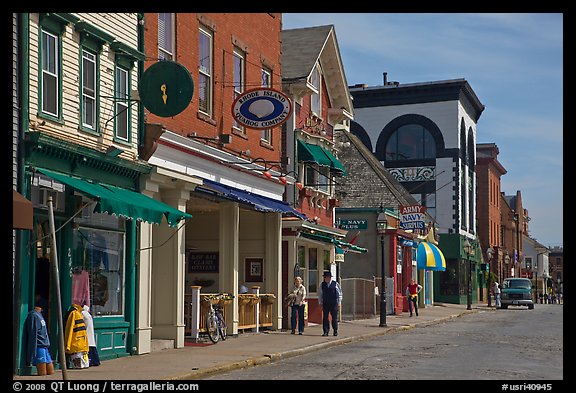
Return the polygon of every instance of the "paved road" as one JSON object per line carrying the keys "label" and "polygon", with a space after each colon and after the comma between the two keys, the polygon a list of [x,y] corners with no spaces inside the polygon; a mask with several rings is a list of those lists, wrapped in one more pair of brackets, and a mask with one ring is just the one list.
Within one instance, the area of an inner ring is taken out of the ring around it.
{"label": "paved road", "polygon": [[534,310],[512,307],[507,310],[493,310],[469,314],[437,324],[419,327],[404,332],[375,337],[371,339],[322,350],[259,367],[215,375],[205,379],[216,380],[293,380],[296,375],[286,370],[294,370],[300,380],[502,380],[523,382],[524,381],[563,380],[563,306],[551,305],[537,305]]}

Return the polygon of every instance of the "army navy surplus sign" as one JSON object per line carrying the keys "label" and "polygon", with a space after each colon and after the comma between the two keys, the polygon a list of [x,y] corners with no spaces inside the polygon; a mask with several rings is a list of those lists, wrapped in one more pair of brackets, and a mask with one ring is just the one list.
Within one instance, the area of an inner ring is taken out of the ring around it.
{"label": "army navy surplus sign", "polygon": [[266,129],[278,126],[285,122],[290,116],[292,109],[292,104],[288,96],[279,91],[269,88],[257,88],[245,92],[237,97],[232,106],[232,113],[235,120],[239,123],[249,128],[260,129]]}

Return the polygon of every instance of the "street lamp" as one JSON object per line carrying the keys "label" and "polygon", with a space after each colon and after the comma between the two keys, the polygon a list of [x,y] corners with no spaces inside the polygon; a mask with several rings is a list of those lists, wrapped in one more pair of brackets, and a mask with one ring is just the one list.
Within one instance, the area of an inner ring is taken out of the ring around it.
{"label": "street lamp", "polygon": [[381,205],[376,221],[377,232],[380,237],[381,251],[381,282],[382,280],[381,289],[380,318],[380,327],[387,327],[386,318],[386,301],[385,278],[385,241],[384,237],[387,226],[387,220],[386,215],[383,210]]}
{"label": "street lamp", "polygon": [[518,213],[514,213],[513,218],[516,224],[516,250],[515,263],[515,267],[517,262],[518,264],[518,277],[522,277],[522,265],[520,257],[520,250],[519,233],[520,227],[519,229],[520,224],[519,215]]}
{"label": "street lamp", "polygon": [[472,288],[471,284],[472,270],[472,263],[470,257],[474,255],[475,252],[473,247],[467,237],[464,242],[464,251],[467,256],[469,265],[468,272],[468,276],[467,283],[468,287],[467,302],[467,310],[471,310],[472,300]]}
{"label": "street lamp", "polygon": [[493,251],[491,247],[487,247],[488,266],[488,270],[487,268],[488,274],[487,280],[488,292],[488,307],[492,307],[491,300],[491,293],[490,295],[491,287],[491,279],[492,269],[491,265],[492,255]]}

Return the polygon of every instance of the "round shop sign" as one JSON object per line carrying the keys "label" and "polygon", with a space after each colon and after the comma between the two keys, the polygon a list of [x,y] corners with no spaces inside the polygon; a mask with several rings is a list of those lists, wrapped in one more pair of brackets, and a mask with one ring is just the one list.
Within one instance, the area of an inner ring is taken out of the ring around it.
{"label": "round shop sign", "polygon": [[266,129],[278,126],[285,122],[290,117],[292,109],[292,104],[288,96],[281,92],[270,88],[256,88],[245,92],[236,98],[232,106],[232,113],[235,120],[239,123],[247,127],[257,129]]}
{"label": "round shop sign", "polygon": [[161,117],[172,117],[182,112],[190,103],[193,95],[194,85],[189,72],[184,66],[176,62],[167,60],[163,60],[153,64],[144,72],[139,83],[139,91],[140,99],[144,106],[152,113]]}

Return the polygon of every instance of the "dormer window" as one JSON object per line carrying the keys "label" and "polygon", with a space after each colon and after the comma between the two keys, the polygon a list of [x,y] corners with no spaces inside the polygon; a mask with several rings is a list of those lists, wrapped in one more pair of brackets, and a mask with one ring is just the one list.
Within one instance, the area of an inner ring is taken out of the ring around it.
{"label": "dormer window", "polygon": [[319,65],[316,65],[310,77],[310,83],[315,91],[311,95],[311,112],[318,117],[322,119],[321,108],[321,74],[319,69]]}

